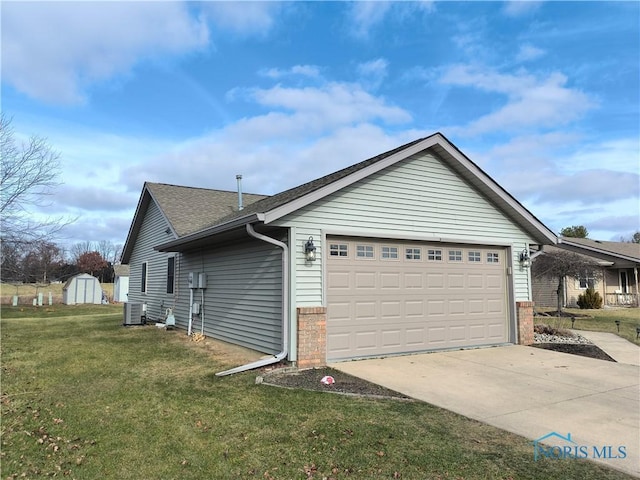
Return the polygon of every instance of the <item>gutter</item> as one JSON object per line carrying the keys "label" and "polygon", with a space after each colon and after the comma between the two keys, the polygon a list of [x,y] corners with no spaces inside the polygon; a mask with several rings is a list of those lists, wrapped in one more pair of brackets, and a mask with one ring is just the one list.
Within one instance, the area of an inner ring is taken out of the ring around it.
{"label": "gutter", "polygon": [[288,246],[284,243],[262,234],[256,232],[251,223],[247,223],[246,228],[247,232],[250,236],[260,240],[277,246],[282,249],[282,324],[283,345],[282,351],[272,357],[267,358],[236,367],[232,369],[216,373],[215,376],[225,376],[261,367],[279,362],[287,357],[289,348],[288,339],[288,325],[289,321],[288,308]]}

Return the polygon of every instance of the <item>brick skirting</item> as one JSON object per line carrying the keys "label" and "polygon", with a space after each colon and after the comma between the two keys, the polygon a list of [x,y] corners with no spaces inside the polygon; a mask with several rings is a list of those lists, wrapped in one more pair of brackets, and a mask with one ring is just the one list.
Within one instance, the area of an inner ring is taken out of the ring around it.
{"label": "brick skirting", "polygon": [[518,330],[518,344],[523,345],[532,345],[534,342],[534,302],[528,301],[523,301],[521,302],[516,302]]}
{"label": "brick skirting", "polygon": [[297,307],[298,339],[297,365],[299,369],[307,369],[326,365],[326,307]]}

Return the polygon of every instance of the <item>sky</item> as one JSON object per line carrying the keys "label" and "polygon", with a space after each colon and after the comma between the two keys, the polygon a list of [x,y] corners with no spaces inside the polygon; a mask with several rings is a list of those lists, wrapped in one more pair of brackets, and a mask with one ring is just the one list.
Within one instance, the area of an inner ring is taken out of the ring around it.
{"label": "sky", "polygon": [[585,225],[593,239],[618,240],[640,229],[640,2],[631,2],[113,2],[18,2],[3,0],[1,8],[1,112],[10,117],[17,140],[44,136],[61,157],[60,183],[48,205],[32,212],[35,217],[46,215],[73,220],[55,240],[64,246],[93,240],[124,244],[145,181],[235,191],[237,174],[242,174],[244,192],[274,194],[435,132],[442,133],[556,234],[566,226]]}

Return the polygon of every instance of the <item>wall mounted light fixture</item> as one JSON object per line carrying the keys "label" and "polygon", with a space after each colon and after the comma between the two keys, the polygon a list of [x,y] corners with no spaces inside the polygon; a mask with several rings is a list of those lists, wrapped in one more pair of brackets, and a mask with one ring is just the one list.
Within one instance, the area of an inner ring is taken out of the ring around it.
{"label": "wall mounted light fixture", "polygon": [[528,252],[525,248],[520,254],[519,259],[520,263],[523,268],[529,268],[531,265],[531,260]]}
{"label": "wall mounted light fixture", "polygon": [[314,245],[312,236],[310,236],[305,245],[304,249],[305,255],[305,259],[308,261],[314,261],[316,258],[316,248]]}

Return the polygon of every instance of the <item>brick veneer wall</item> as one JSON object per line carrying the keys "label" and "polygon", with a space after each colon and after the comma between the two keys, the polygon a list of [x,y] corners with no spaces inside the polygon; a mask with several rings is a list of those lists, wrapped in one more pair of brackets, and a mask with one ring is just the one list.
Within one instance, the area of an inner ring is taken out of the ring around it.
{"label": "brick veneer wall", "polygon": [[297,365],[299,369],[307,369],[326,365],[326,307],[297,307],[298,339]]}
{"label": "brick veneer wall", "polygon": [[534,342],[534,316],[533,312],[534,306],[534,302],[528,301],[516,302],[517,311],[518,333],[518,343],[521,345],[532,345]]}

